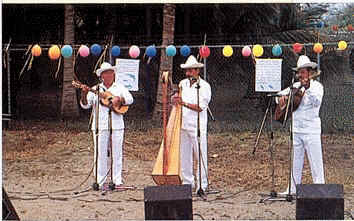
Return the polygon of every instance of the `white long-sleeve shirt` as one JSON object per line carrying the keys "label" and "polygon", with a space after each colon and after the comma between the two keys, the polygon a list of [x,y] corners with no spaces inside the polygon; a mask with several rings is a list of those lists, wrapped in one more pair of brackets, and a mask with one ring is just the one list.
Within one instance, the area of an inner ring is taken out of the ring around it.
{"label": "white long-sleeve shirt", "polygon": [[[107,89],[103,84],[103,83],[99,84],[100,92],[108,91],[115,96],[123,97],[125,101],[124,105],[129,105],[133,103],[133,98],[131,94],[128,89],[124,87],[124,85],[117,83],[113,83],[111,87]],[[93,118],[91,130],[96,130],[96,115],[97,95],[92,92],[88,92],[87,97],[87,105],[82,104],[80,99],[80,104],[82,108],[86,109],[93,108]],[[100,103],[99,108],[99,119],[98,130],[105,130],[109,129],[109,108],[103,105],[99,102]],[[112,130],[124,129],[124,122],[122,114],[118,114],[112,111]],[[92,88],[96,90],[96,86]]]}
{"label": "white long-sleeve shirt", "polygon": [[[211,88],[209,84],[204,80],[200,78],[199,82],[200,86],[199,91],[199,106],[202,110],[200,113],[200,131],[206,134],[207,130],[207,111],[208,105],[211,99]],[[179,83],[179,87],[182,88],[182,93],[181,97],[183,102],[191,104],[198,104],[197,95],[197,81],[191,86],[189,79],[184,79]],[[182,129],[189,130],[197,130],[198,112],[183,106],[182,109]]]}
{"label": "white long-sleeve shirt", "polygon": [[[315,80],[310,80],[310,86],[305,92],[300,103],[299,107],[293,113],[293,132],[298,133],[317,134],[321,134],[321,121],[319,116],[319,112],[324,92],[323,85],[319,82]],[[277,93],[280,95],[288,95],[290,92],[290,88],[287,88]],[[292,87],[299,88],[300,86],[300,82],[295,82]]]}

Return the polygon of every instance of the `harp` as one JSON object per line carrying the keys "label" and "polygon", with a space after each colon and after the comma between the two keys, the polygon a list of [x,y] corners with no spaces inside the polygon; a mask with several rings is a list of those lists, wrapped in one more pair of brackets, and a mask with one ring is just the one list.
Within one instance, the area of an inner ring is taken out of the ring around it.
{"label": "harp", "polygon": [[179,104],[172,107],[170,115],[167,121],[167,102],[168,98],[167,94],[168,86],[168,72],[163,72],[162,79],[162,91],[163,97],[162,101],[163,109],[163,139],[161,143],[157,158],[152,172],[152,177],[154,181],[157,185],[177,185],[181,184],[180,167],[180,133],[182,117],[182,108]]}

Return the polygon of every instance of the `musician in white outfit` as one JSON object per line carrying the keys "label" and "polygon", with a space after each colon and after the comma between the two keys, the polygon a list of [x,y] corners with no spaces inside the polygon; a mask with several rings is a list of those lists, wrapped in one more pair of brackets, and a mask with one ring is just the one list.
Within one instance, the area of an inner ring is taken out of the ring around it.
{"label": "musician in white outfit", "polygon": [[[297,109],[293,113],[293,159],[291,179],[290,194],[296,194],[296,184],[301,184],[303,166],[304,162],[304,154],[306,150],[313,180],[313,183],[318,184],[325,184],[321,140],[321,121],[319,115],[319,111],[321,106],[324,90],[322,84],[318,81],[311,78],[311,73],[314,73],[317,66],[317,64],[313,62],[305,55],[301,55],[298,60],[297,67],[293,69],[296,71],[300,81],[293,84],[293,88],[300,88],[298,92],[302,97],[300,104]],[[278,93],[280,95],[288,95],[290,91],[290,87]],[[281,96],[278,101],[281,106],[285,105],[285,96]],[[281,194],[289,194],[289,184],[288,186],[288,190]]]}
{"label": "musician in white outfit", "polygon": [[[99,85],[99,92],[110,92],[113,96],[104,99],[109,100],[111,102],[109,106],[105,106],[103,102],[99,102],[98,121],[98,128],[96,128],[96,121],[97,95],[89,90],[91,89],[86,87],[82,88],[80,104],[82,108],[87,109],[92,107],[93,109],[92,127],[91,127],[93,134],[95,151],[94,154],[94,160],[98,151],[98,153],[97,172],[97,179],[96,181],[99,185],[100,188],[110,175],[107,163],[107,149],[110,148],[110,123],[111,121],[112,133],[112,154],[113,164],[112,173],[113,183],[116,185],[122,185],[122,163],[123,157],[122,152],[124,133],[124,124],[123,115],[119,114],[112,110],[111,113],[111,120],[109,117],[110,106],[118,107],[122,105],[129,105],[133,103],[133,98],[130,92],[121,84],[115,82],[116,67],[104,61],[96,72],[97,76],[103,81]],[[98,150],[96,150],[96,129],[98,129]],[[97,86],[91,88],[97,91]],[[96,171],[96,166],[93,170]]]}
{"label": "musician in white outfit", "polygon": [[[185,71],[187,78],[183,80],[178,84],[182,92],[180,97],[174,97],[174,102],[182,104],[182,115],[181,138],[180,150],[181,158],[181,172],[183,184],[191,184],[193,189],[195,186],[193,171],[193,156],[197,163],[197,193],[200,189],[199,182],[199,164],[198,129],[198,114],[199,116],[200,139],[201,159],[201,189],[203,193],[208,186],[208,171],[207,148],[207,111],[208,105],[211,99],[211,89],[209,83],[199,77],[200,70],[204,65],[198,62],[192,54],[188,58],[185,64],[181,64],[181,68],[186,70]],[[198,92],[199,94],[199,102],[198,99]]]}

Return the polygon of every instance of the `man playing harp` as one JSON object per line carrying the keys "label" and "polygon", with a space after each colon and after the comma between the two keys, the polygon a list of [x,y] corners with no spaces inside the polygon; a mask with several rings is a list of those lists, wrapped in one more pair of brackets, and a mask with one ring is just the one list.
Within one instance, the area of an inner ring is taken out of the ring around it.
{"label": "man playing harp", "polygon": [[[188,57],[188,58],[185,64],[180,64],[181,68],[185,70],[186,78],[179,83],[179,87],[181,90],[181,95],[173,97],[173,103],[182,105],[182,123],[180,135],[181,140],[180,145],[181,172],[183,184],[191,184],[193,189],[195,186],[193,171],[193,153],[197,163],[197,193],[200,189],[204,192],[208,186],[208,182],[207,151],[207,111],[208,105],[211,99],[211,89],[209,83],[199,77],[200,70],[204,65],[198,62],[196,58],[192,55]],[[198,129],[200,129],[200,142],[198,142]],[[201,171],[201,182],[199,179],[199,167]],[[199,148],[201,151],[201,155],[199,155]],[[201,158],[201,161],[199,165],[199,158]]]}

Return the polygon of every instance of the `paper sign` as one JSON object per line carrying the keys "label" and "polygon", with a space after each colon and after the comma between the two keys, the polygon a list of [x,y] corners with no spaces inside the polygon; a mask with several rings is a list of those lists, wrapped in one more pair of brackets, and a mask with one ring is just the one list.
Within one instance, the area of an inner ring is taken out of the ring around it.
{"label": "paper sign", "polygon": [[256,66],[255,87],[255,91],[258,92],[277,92],[281,90],[281,73],[282,59],[256,59]]}
{"label": "paper sign", "polygon": [[116,59],[116,68],[117,66],[116,81],[119,83],[123,84],[128,90],[133,91],[137,91],[139,90],[138,86],[139,68],[139,60],[135,59]]}

